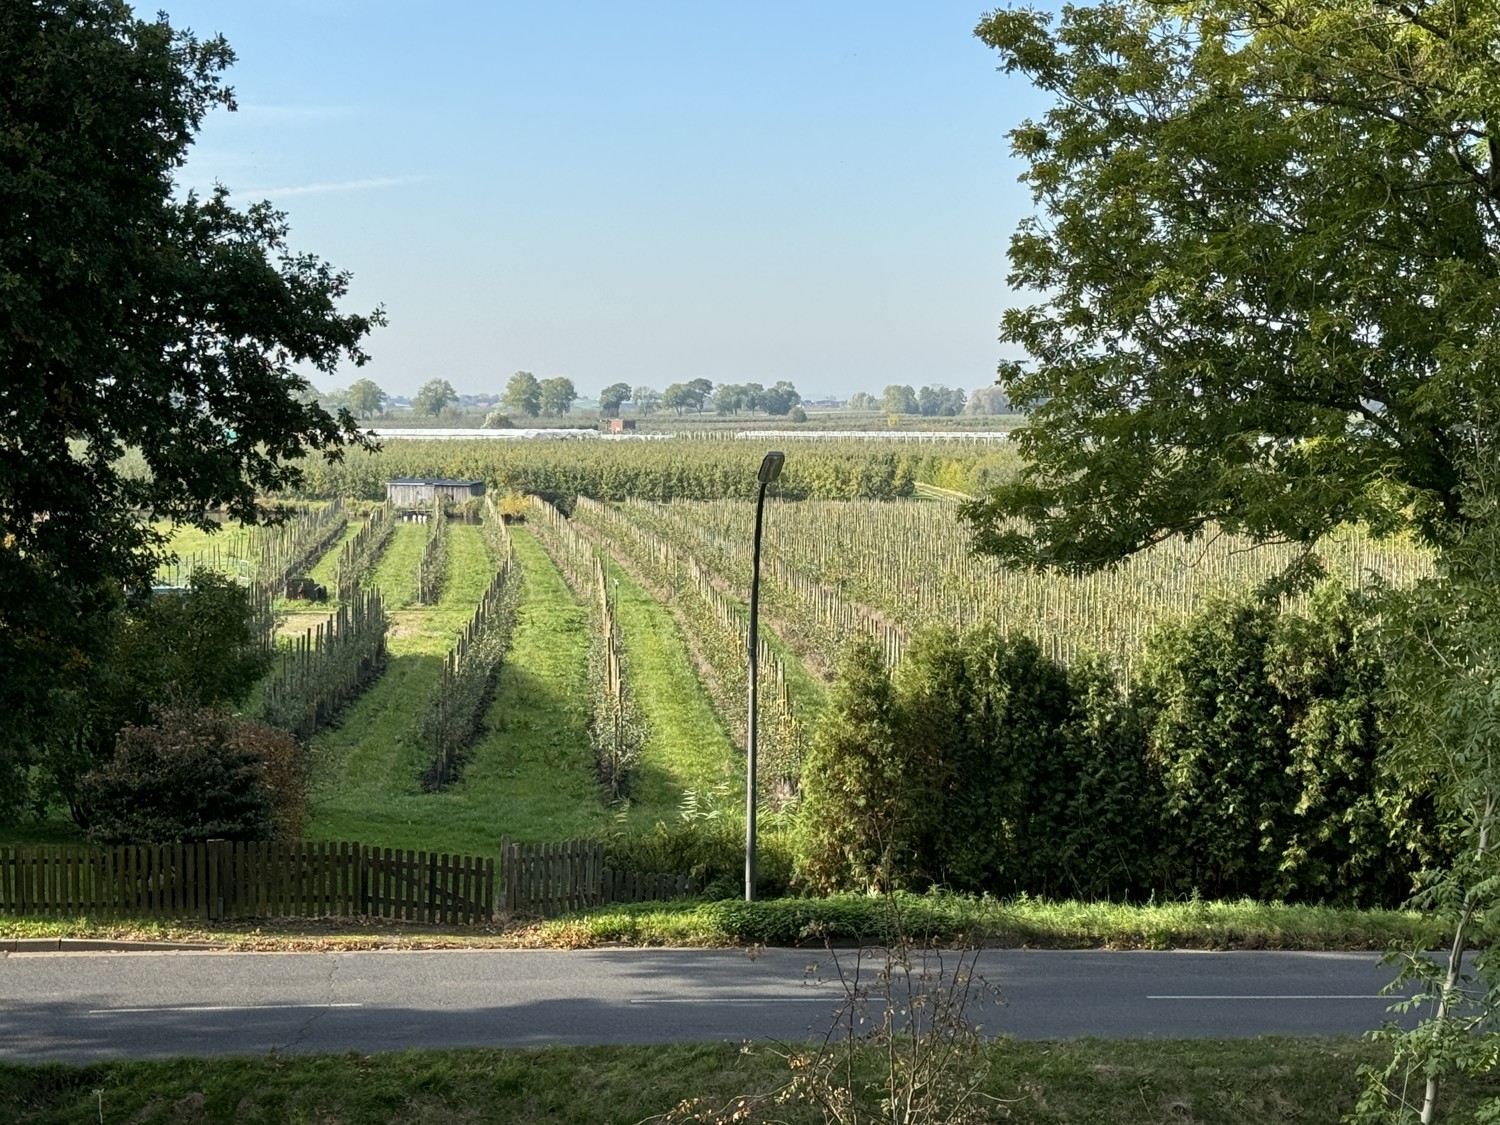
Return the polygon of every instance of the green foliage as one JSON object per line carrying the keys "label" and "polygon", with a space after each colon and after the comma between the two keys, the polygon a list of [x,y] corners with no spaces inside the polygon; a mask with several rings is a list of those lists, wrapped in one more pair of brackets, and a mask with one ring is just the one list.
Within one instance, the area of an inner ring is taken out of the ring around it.
{"label": "green foliage", "polygon": [[[1353,1120],[1363,1123],[1433,1121],[1442,1084],[1458,1076],[1493,1072],[1500,1063],[1500,1031],[1495,1031],[1495,1013],[1500,1007],[1500,944],[1491,920],[1500,896],[1500,854],[1495,846],[1500,829],[1500,575],[1495,564],[1500,543],[1500,506],[1488,491],[1478,487],[1465,498],[1472,521],[1464,535],[1450,544],[1439,577],[1384,600],[1395,652],[1387,706],[1392,742],[1384,764],[1407,789],[1432,796],[1450,853],[1425,873],[1415,902],[1446,925],[1449,935],[1446,959],[1437,960],[1418,950],[1401,959],[1401,974],[1391,988],[1417,997],[1398,1006],[1424,1016],[1413,1030],[1389,1027],[1378,1036],[1393,1048],[1388,1066],[1364,1068],[1365,1088]],[[1475,1121],[1500,1121],[1500,1098],[1491,1098],[1476,1112]],[[1471,967],[1464,966],[1470,945],[1477,946]]]}
{"label": "green foliage", "polygon": [[433,417],[440,415],[445,407],[458,401],[458,396],[450,383],[443,379],[432,379],[423,384],[412,401],[412,409],[415,414]]}
{"label": "green foliage", "polygon": [[273,597],[282,597],[287,581],[294,577],[305,575],[343,534],[349,518],[342,499],[334,496],[329,504],[283,509],[279,524],[261,530],[256,537],[259,557],[256,568],[256,581]]}
{"label": "green foliage", "polygon": [[386,632],[388,620],[382,599],[376,590],[359,592],[338,607],[325,624],[308,630],[279,653],[277,669],[266,687],[262,704],[263,721],[304,741],[336,719],[341,710],[382,673],[386,665]]}
{"label": "green foliage", "polygon": [[355,416],[362,419],[372,418],[382,412],[389,396],[376,384],[370,379],[362,378],[351,384],[348,389],[348,407]]}
{"label": "green foliage", "polygon": [[632,398],[632,390],[628,384],[617,382],[602,389],[599,394],[598,399],[601,414],[605,417],[615,417],[619,416],[621,405]]}
{"label": "green foliage", "polygon": [[1269,7],[1214,0],[1172,5],[1129,0],[1063,10],[1001,9],[983,18],[975,33],[1000,53],[1002,70],[1027,76],[1051,104],[1009,134],[1040,213],[1024,221],[1010,242],[1011,285],[1042,297],[1005,313],[1000,338],[1029,358],[1001,365],[1001,385],[1030,418],[1017,437],[1029,463],[1021,478],[966,509],[980,548],[1020,564],[1074,569],[1103,567],[1170,534],[1196,534],[1213,522],[1256,538],[1309,542],[1344,522],[1362,522],[1379,532],[1408,528],[1434,542],[1465,519],[1460,504],[1464,435],[1487,424],[1500,394],[1495,280],[1500,268],[1500,169],[1488,126],[1500,113],[1493,75],[1500,11],[1493,3],[1393,5],[1347,0]]}
{"label": "green foliage", "polygon": [[873,644],[857,642],[815,733],[804,772],[798,870],[811,886],[827,889],[887,885],[1131,899],[1204,893],[1364,904],[1400,902],[1410,893],[1418,864],[1447,855],[1422,784],[1382,769],[1385,666],[1368,605],[1333,587],[1320,591],[1306,614],[1276,611],[1257,601],[1225,601],[1156,633],[1130,696],[1113,666],[1097,657],[1059,666],[1027,638],[984,626],[973,631],[931,630],[914,638],[892,679]]}
{"label": "green foliage", "polygon": [[881,652],[873,642],[863,638],[852,643],[814,734],[802,769],[798,879],[823,890],[851,885],[871,889],[888,889],[908,882],[920,827],[933,803],[921,770],[909,762],[895,696]]}
{"label": "green foliage", "polygon": [[[0,1066],[0,1116],[13,1125],[79,1125],[99,1120],[157,1125],[174,1120],[296,1122],[332,1121],[345,1125],[389,1125],[396,1120],[417,1122],[509,1120],[539,1125],[654,1125],[664,1110],[689,1100],[710,1107],[731,1103],[737,1095],[773,1090],[786,1081],[789,1062],[774,1046],[755,1050],[733,1041],[708,1043],[355,1052],[64,1064],[8,1062]],[[1309,1038],[1023,1041],[999,1036],[986,1047],[989,1076],[983,1090],[1005,1101],[991,1119],[1039,1125],[1128,1122],[1133,1125],[1187,1118],[1203,1125],[1262,1125],[1274,1121],[1334,1123],[1351,1102],[1347,1076],[1356,1065],[1378,1058],[1378,1047],[1354,1039]],[[1459,1116],[1496,1089],[1494,1077],[1464,1081],[1452,1110]],[[787,1125],[809,1125],[819,1117],[804,1106],[775,1106],[774,1119]],[[861,1060],[876,1074],[877,1058]]]}
{"label": "green foliage", "polygon": [[76,819],[86,823],[86,812],[76,796],[78,776],[110,758],[117,734],[128,724],[148,725],[153,709],[176,699],[209,706],[241,704],[270,665],[270,653],[258,628],[252,591],[220,573],[199,568],[186,589],[143,596],[120,605],[112,622],[110,646],[101,658],[90,665],[77,687],[61,695],[55,705],[59,719],[41,745],[40,768],[32,777],[15,777],[13,786],[0,789],[20,801],[29,791],[38,803],[57,799],[72,809]]}
{"label": "green foliage", "polygon": [[1159,824],[1165,889],[1170,893],[1247,894],[1271,898],[1322,898],[1353,903],[1400,901],[1412,891],[1415,870],[1440,855],[1429,804],[1418,787],[1394,778],[1379,764],[1387,748],[1381,699],[1387,679],[1383,644],[1364,599],[1331,585],[1321,588],[1304,614],[1280,613],[1263,603],[1225,601],[1180,625],[1162,629],[1148,647],[1137,701],[1149,731],[1151,762],[1164,793]]}
{"label": "green foliage", "polygon": [[165,22],[138,20],[121,0],[42,0],[0,7],[0,275],[1,448],[7,450],[0,493],[0,709],[10,720],[0,734],[6,760],[25,762],[36,733],[54,723],[54,703],[105,650],[115,593],[123,584],[146,587],[164,546],[156,520],[207,526],[214,507],[248,523],[263,517],[257,496],[299,483],[303,453],[331,455],[360,438],[348,413],[331,416],[306,397],[308,371],[331,375],[347,359],[363,363],[362,339],[383,318],[339,313],[349,278],[316,258],[290,250],[285,217],[264,203],[236,210],[223,186],[204,198],[173,184],[206,113],[233,100],[220,78],[235,56],[221,37],[199,41]]}
{"label": "green foliage", "polygon": [[959,389],[952,389],[942,385],[929,386],[925,385],[917,392],[918,411],[925,417],[955,417],[962,413],[966,404],[966,393]]}
{"label": "green foliage", "polygon": [[1170,885],[1216,897],[1235,887],[1271,898],[1288,816],[1295,798],[1288,780],[1285,729],[1279,720],[1276,694],[1266,675],[1265,654],[1274,624],[1275,610],[1261,605],[1225,602],[1182,624],[1165,626],[1148,648],[1141,675],[1143,702],[1150,721],[1151,752],[1164,789],[1163,824],[1170,827],[1174,849],[1166,855]]}
{"label": "green foliage", "polygon": [[419,560],[416,589],[416,600],[419,605],[435,605],[441,597],[447,566],[448,523],[450,518],[442,499],[437,499],[427,514],[427,534]]}
{"label": "green foliage", "polygon": [[552,416],[560,416],[569,412],[573,403],[578,396],[572,381],[564,377],[552,377],[540,381],[538,385],[539,405],[541,414]]}
{"label": "green foliage", "polygon": [[[687,552],[628,518],[621,510],[580,497],[574,512],[574,524],[591,529],[596,542],[606,543],[618,559],[656,587],[658,597],[671,590],[674,609],[695,638],[695,646],[707,671],[703,681],[725,725],[748,738],[747,663],[748,623],[745,608],[724,583]],[[801,716],[821,705],[821,690],[773,651],[768,630],[760,635],[761,652],[757,668],[763,721],[758,728],[759,778],[766,792],[795,786],[805,746]],[[813,690],[793,697],[793,683]]]}
{"label": "green foliage", "polygon": [[388,501],[383,505],[371,509],[364,524],[342,547],[337,560],[335,581],[338,597],[341,601],[351,598],[366,580],[371,577],[391,539],[396,523],[393,506]]}
{"label": "green foliage", "polygon": [[[648,442],[574,441],[525,442],[392,440],[377,451],[352,454],[336,464],[304,463],[304,483],[298,494],[310,499],[344,497],[384,501],[387,481],[400,476],[485,480],[493,491],[532,493],[568,512],[579,494],[602,500],[755,498],[756,475],[764,451],[751,443],[684,438]],[[786,442],[788,460],[775,489],[785,499],[894,499],[912,495],[915,484],[946,464],[948,473],[964,473],[968,465],[983,480],[1008,475],[1018,464],[1014,455],[989,443],[936,446],[920,442],[792,439]]]}
{"label": "green foliage", "polygon": [[1389,708],[1389,652],[1376,610],[1368,597],[1327,583],[1316,591],[1304,613],[1279,615],[1265,655],[1267,679],[1278,695],[1277,712],[1288,742],[1286,770],[1296,801],[1290,812],[1276,883],[1277,896],[1317,897],[1348,903],[1399,902],[1413,887],[1413,872],[1445,858],[1448,852],[1441,839],[1428,787],[1397,776],[1389,765],[1390,727],[1396,717]]}
{"label": "green foliage", "polygon": [[541,394],[540,383],[530,372],[518,371],[508,381],[502,401],[513,413],[529,418],[535,418],[541,411]]}
{"label": "green foliage", "polygon": [[[662,872],[690,875],[700,897],[709,900],[739,899],[744,893],[745,825],[743,805],[725,785],[701,792],[689,790],[684,796],[676,817],[669,821],[658,821],[650,830],[620,832],[605,837],[605,863],[615,870],[643,873]],[[793,852],[787,817],[764,807],[757,812],[756,896],[772,899],[787,894],[793,878]]]}
{"label": "green foliage", "polygon": [[519,566],[510,555],[508,539],[496,571],[470,622],[445,659],[442,680],[417,728],[417,742],[431,761],[423,778],[423,789],[436,790],[454,780],[467,749],[482,733],[484,714],[493,696],[496,677],[510,647],[519,604],[519,590],[522,580]]}
{"label": "green foliage", "polygon": [[915,392],[911,386],[892,384],[885,387],[880,400],[880,409],[889,415],[912,414],[919,413],[919,403]]}
{"label": "green foliage", "polygon": [[272,838],[275,826],[275,798],[266,781],[265,751],[275,741],[264,729],[231,717],[227,712],[175,703],[158,709],[150,726],[128,726],[118,735],[114,754],[106,763],[84,775],[79,784],[79,799],[90,812],[89,838],[101,844],[194,842],[211,839],[252,840]]}

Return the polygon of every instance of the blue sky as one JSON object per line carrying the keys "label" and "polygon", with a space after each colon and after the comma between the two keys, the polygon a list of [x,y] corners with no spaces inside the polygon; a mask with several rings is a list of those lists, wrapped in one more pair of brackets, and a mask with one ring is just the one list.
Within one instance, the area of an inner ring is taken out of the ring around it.
{"label": "blue sky", "polygon": [[806,397],[934,382],[971,389],[994,381],[997,321],[1009,303],[1004,246],[1029,204],[1005,132],[1040,105],[1022,81],[997,74],[995,56],[970,34],[986,7],[966,0],[576,3],[454,2],[440,6],[377,0],[158,0],[176,26],[226,35],[240,59],[229,75],[241,108],[208,119],[181,182],[201,189],[222,181],[240,202],[266,197],[289,214],[294,244],[354,273],[351,308],[385,305],[391,324],[372,336],[367,374],[391,394],[409,394],[428,378],[446,377],[462,393],[499,389],[515,369],[570,377],[584,395],[615,381],[656,386],[703,376],[717,383],[791,379]]}

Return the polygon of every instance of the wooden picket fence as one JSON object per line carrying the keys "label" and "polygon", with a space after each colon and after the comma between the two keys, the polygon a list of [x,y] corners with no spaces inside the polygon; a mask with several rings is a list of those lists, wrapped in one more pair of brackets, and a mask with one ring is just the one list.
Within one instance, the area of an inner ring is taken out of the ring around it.
{"label": "wooden picket fence", "polygon": [[0,847],[0,912],[29,915],[88,915],[110,917],[223,919],[277,916],[321,917],[365,916],[429,923],[466,923],[490,920],[494,912],[495,860],[369,847],[351,843],[313,843],[218,842],[103,848],[63,847]]}
{"label": "wooden picket fence", "polygon": [[656,901],[685,897],[693,893],[691,877],[675,874],[649,874],[616,872],[603,865],[603,844],[595,840],[576,840],[559,843],[527,845],[514,843],[508,837],[502,840],[498,898],[500,909],[508,912],[542,915],[554,915],[612,903]]}

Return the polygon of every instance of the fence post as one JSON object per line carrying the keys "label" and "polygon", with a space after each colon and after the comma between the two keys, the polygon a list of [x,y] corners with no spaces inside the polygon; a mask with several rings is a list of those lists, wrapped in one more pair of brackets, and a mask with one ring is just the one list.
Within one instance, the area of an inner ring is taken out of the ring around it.
{"label": "fence post", "polygon": [[514,887],[515,871],[512,859],[512,838],[505,834],[501,840],[499,857],[497,906],[500,912],[512,912],[514,908]]}

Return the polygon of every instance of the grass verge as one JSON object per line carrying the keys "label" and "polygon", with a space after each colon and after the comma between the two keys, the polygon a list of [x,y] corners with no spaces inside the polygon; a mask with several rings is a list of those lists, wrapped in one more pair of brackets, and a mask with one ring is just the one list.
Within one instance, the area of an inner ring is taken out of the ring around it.
{"label": "grass verge", "polygon": [[[578,948],[606,944],[689,947],[813,943],[877,942],[885,936],[891,915],[885,900],[854,895],[815,899],[691,901],[610,906],[548,921],[509,919],[478,927],[436,927],[372,920],[270,919],[211,927],[191,922],[0,918],[0,939],[43,937],[105,938],[218,942],[235,949],[510,947]],[[1363,950],[1432,948],[1442,940],[1440,928],[1428,917],[1409,911],[1372,911],[1240,901],[1141,905],[984,899],[937,894],[895,897],[907,934],[939,943],[970,937],[989,944],[1033,948]]]}
{"label": "grass verge", "polygon": [[[503,1121],[558,1125],[638,1125],[694,1097],[706,1107],[722,1107],[742,1095],[767,1095],[785,1084],[790,1072],[782,1047],[722,1043],[328,1055],[76,1065],[0,1065],[0,1117],[17,1125],[65,1125],[94,1120],[150,1125],[185,1122],[314,1121],[340,1125]],[[989,1049],[991,1067],[982,1091],[992,1099],[990,1120],[1052,1125],[1126,1122],[1261,1125],[1268,1121],[1335,1122],[1354,1104],[1357,1066],[1382,1060],[1380,1047],[1360,1040],[1276,1037],[1251,1040],[996,1041]],[[1500,1086],[1494,1076],[1445,1085],[1449,1115],[1457,1120]],[[792,1125],[820,1120],[803,1105],[766,1106],[774,1119]]]}

